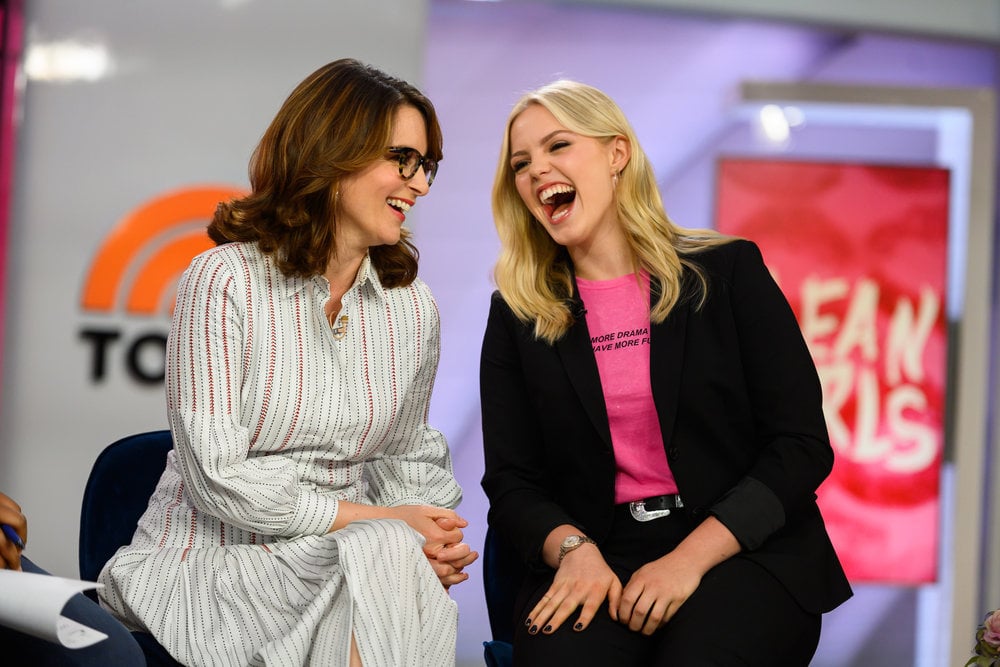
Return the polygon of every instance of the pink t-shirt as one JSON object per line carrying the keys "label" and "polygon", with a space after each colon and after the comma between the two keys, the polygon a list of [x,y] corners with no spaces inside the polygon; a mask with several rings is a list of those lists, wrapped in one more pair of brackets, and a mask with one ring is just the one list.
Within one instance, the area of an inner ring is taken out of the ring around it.
{"label": "pink t-shirt", "polygon": [[586,310],[586,319],[603,389],[617,468],[614,502],[621,503],[658,495],[677,493],[677,486],[667,461],[656,409],[652,396],[649,359],[650,324],[649,313],[650,293],[648,273],[643,272],[641,282],[632,274],[609,280],[592,281],[576,278],[577,285]]}

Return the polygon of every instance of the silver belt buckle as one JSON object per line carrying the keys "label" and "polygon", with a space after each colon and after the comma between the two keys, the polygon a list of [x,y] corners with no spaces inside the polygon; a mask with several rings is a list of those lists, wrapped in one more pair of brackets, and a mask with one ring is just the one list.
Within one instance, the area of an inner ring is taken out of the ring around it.
{"label": "silver belt buckle", "polygon": [[647,511],[643,500],[629,502],[630,513],[634,519],[641,522],[645,522],[671,515],[671,509],[667,509]]}

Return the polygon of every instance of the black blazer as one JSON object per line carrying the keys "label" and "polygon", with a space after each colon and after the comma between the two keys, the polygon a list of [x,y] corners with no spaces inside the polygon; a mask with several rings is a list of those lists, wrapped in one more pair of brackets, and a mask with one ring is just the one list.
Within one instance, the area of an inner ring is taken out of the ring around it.
{"label": "black blazer", "polygon": [[[819,378],[791,308],[768,272],[756,244],[739,239],[694,256],[708,280],[708,298],[699,308],[693,297],[694,275],[686,275],[681,302],[663,323],[651,326],[650,370],[652,388],[668,460],[689,516],[696,521],[713,514],[740,540],[744,556],[760,564],[781,581],[804,608],[814,613],[829,611],[852,595],[816,504],[816,489],[832,469],[833,456],[823,415]],[[581,304],[576,304],[577,320],[554,346],[534,338],[533,326],[519,321],[497,292],[493,295],[481,356],[481,396],[485,458],[484,489],[490,501],[488,521],[531,567],[541,568],[540,552],[548,532],[560,524],[573,524],[600,543],[607,538],[613,517],[615,464],[601,384]]]}

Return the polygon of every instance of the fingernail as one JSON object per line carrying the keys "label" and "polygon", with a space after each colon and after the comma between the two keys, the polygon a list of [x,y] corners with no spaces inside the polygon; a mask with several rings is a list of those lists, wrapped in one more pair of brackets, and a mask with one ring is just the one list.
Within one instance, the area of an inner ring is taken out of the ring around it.
{"label": "fingernail", "polygon": [[552,627],[551,625],[547,625],[543,628],[543,632],[545,633],[549,633],[552,631]]}
{"label": "fingernail", "polygon": [[537,625],[533,625],[528,629],[529,634],[536,634],[538,629]]}
{"label": "fingernail", "polygon": [[525,621],[524,625],[526,626],[530,626],[531,624],[531,618],[527,618]]}
{"label": "fingernail", "polygon": [[574,625],[574,629],[578,631],[583,629],[583,624],[580,622],[579,622]]}

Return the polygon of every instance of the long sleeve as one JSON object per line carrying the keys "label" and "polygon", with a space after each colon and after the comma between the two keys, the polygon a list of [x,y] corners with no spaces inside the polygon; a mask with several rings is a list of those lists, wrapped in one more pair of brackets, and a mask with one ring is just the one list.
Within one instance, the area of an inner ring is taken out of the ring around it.
{"label": "long sleeve", "polygon": [[[548,392],[547,379],[558,372],[558,365],[546,366],[540,364],[548,357],[555,358],[552,348],[543,342],[531,340],[530,328],[519,322],[498,292],[493,295],[481,352],[480,383],[485,469],[482,486],[490,500],[489,520],[518,551],[526,562],[541,566],[540,553],[545,539],[552,529],[561,524],[582,525],[555,500],[560,481],[553,472],[553,457],[548,443],[558,430],[570,441],[574,436],[571,430],[556,422],[547,423],[542,416],[546,415],[545,404],[557,413],[556,402],[574,402],[572,390]],[[529,350],[542,350],[542,355],[526,360],[522,355],[525,339]],[[578,457],[561,468],[568,478],[572,477],[572,464],[586,459]]]}
{"label": "long sleeve", "polygon": [[[248,351],[254,346],[249,337],[266,335],[267,323],[258,321],[254,299],[265,299],[271,308],[296,309],[295,299],[279,302],[272,293],[258,292],[245,276],[251,275],[249,256],[208,252],[196,259],[180,281],[167,351],[167,372],[166,384],[169,418],[186,492],[198,509],[248,531],[287,536],[326,533],[336,516],[337,496],[318,492],[316,485],[302,480],[294,459],[280,453],[247,456],[254,444],[253,421],[244,411],[244,392],[268,392],[272,387],[244,387]],[[246,271],[235,271],[231,261],[234,257],[246,263]]]}
{"label": "long sleeve", "polygon": [[785,518],[813,505],[816,490],[832,469],[833,451],[829,441],[822,410],[822,396],[818,375],[791,308],[765,266],[758,247],[750,242],[735,242],[737,250],[728,281],[733,317],[739,341],[739,353],[758,441],[762,444],[746,476],[710,510],[730,529],[745,548],[755,549],[785,524]]}
{"label": "long sleeve", "polygon": [[[387,506],[410,504],[424,504],[452,508],[458,505],[463,494],[454,477],[447,443],[443,435],[428,423],[428,412],[440,355],[440,320],[438,310],[429,290],[421,281],[414,285],[413,308],[406,310],[418,325],[419,332],[414,360],[399,360],[397,355],[392,355],[391,364],[417,362],[411,382],[395,391],[400,372],[392,372],[394,395],[401,392],[400,407],[385,446],[367,460],[365,474],[369,481],[368,499],[372,504]],[[387,317],[399,317],[387,309]]]}

